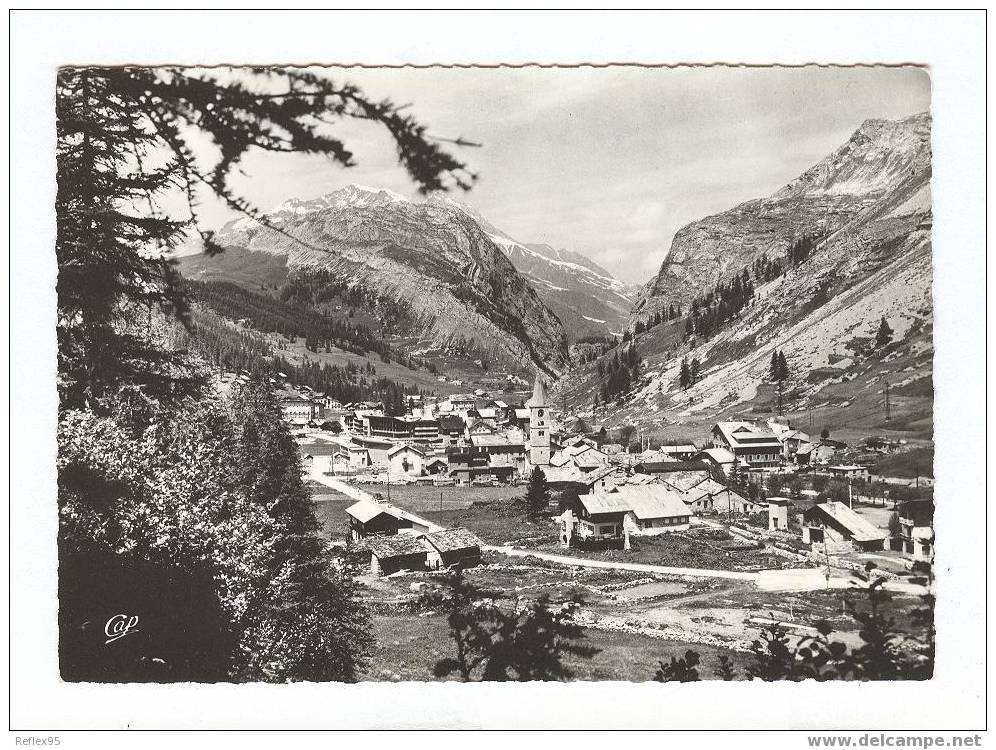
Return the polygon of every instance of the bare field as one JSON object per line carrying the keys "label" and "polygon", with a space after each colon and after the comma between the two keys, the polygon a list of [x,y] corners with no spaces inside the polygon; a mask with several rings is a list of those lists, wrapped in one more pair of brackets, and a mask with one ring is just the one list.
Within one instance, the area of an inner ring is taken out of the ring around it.
{"label": "bare field", "polygon": [[[742,674],[746,661],[745,655],[731,650],[704,644],[667,640],[639,634],[613,631],[609,632],[588,628],[585,643],[601,650],[590,660],[567,656],[565,662],[573,673],[573,679],[581,681],[623,681],[640,682],[652,680],[660,660],[669,661],[671,656],[681,656],[690,647],[701,654],[703,665],[699,667],[701,679],[716,679],[712,672],[721,653],[731,658],[738,673]],[[373,619],[376,642],[369,666],[360,679],[366,681],[436,681],[432,669],[437,660],[454,656],[454,647],[444,617],[438,616],[377,616]]]}

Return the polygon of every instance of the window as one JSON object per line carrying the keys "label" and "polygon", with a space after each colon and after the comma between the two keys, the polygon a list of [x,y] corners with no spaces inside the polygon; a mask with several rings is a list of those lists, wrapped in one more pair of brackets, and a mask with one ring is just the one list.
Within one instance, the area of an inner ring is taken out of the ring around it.
{"label": "window", "polygon": [[544,436],[544,432],[545,431],[541,430],[537,432],[540,437]]}
{"label": "window", "polygon": [[539,409],[537,413],[537,416],[542,418],[544,415],[544,409]]}

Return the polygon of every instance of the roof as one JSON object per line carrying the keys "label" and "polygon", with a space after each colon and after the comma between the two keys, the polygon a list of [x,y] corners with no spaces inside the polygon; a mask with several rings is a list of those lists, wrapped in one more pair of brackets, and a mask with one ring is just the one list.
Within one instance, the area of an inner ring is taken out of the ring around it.
{"label": "roof", "polygon": [[726,486],[710,478],[706,478],[691,486],[684,490],[685,494],[689,497],[696,499],[706,496],[713,496],[717,494],[729,490]]}
{"label": "roof", "polygon": [[480,548],[482,544],[481,540],[466,528],[456,527],[423,535],[423,539],[440,552],[449,552],[466,549]]}
{"label": "roof", "polygon": [[678,492],[663,485],[654,486],[622,486],[611,492],[596,491],[586,495],[579,496],[579,500],[588,512],[592,514],[624,512],[632,512],[640,520],[655,518],[690,516],[692,512]]}
{"label": "roof", "polygon": [[725,448],[709,448],[699,452],[698,456],[704,456],[719,464],[733,463],[736,459],[732,452]]}
{"label": "roof", "polygon": [[928,526],[932,524],[934,512],[934,500],[926,499],[921,500],[913,500],[900,503],[898,510],[901,518],[912,520],[916,526]]}
{"label": "roof", "polygon": [[534,388],[532,398],[527,402],[527,406],[532,407],[541,407],[547,405],[547,395],[545,382],[540,374],[538,372],[534,384]]}
{"label": "roof", "polygon": [[677,453],[693,453],[697,451],[695,444],[687,444],[662,445],[659,450],[662,453],[668,454]]}
{"label": "roof", "polygon": [[718,430],[729,445],[735,447],[751,447],[776,446],[781,447],[781,443],[777,435],[766,428],[762,428],[751,422],[720,422],[715,425],[714,430]]}
{"label": "roof", "polygon": [[586,485],[591,485],[609,475],[615,473],[623,471],[622,467],[615,465],[610,465],[598,469],[586,475],[583,480]]}
{"label": "roof", "polygon": [[674,472],[658,475],[663,483],[683,492],[689,491],[690,489],[699,485],[709,479],[708,475],[704,477],[701,471],[689,471],[684,471]]}
{"label": "roof", "polygon": [[514,408],[515,419],[527,419],[531,416],[528,408]]}
{"label": "roof", "polygon": [[404,556],[416,554],[426,554],[428,550],[423,542],[422,537],[409,534],[397,534],[399,535],[369,537],[366,541],[372,553],[380,558],[386,558]]}
{"label": "roof", "polygon": [[630,476],[625,479],[625,485],[644,485],[661,483],[658,475],[636,473]]}
{"label": "roof", "polygon": [[445,415],[438,418],[439,427],[440,431],[462,431],[465,427],[464,420],[458,416],[454,415]]}
{"label": "roof", "polygon": [[773,496],[775,497],[768,497],[767,501],[769,505],[784,506],[788,506],[792,504],[789,498],[783,497]]}
{"label": "roof", "polygon": [[644,470],[640,473],[669,473],[681,471],[708,471],[708,466],[700,461],[667,461],[665,462],[641,462],[634,467],[637,471]]}
{"label": "roof", "polygon": [[491,434],[475,435],[470,439],[475,447],[498,447],[499,446],[524,450],[524,443],[520,442],[513,442],[503,435]]}
{"label": "roof", "polygon": [[423,457],[425,456],[424,452],[412,446],[405,444],[397,444],[393,449],[388,450],[387,454],[389,457],[395,455],[395,454],[404,450],[408,450],[419,455]]}
{"label": "roof", "polygon": [[378,502],[372,499],[365,498],[348,507],[345,512],[361,523],[365,523],[383,513],[399,519],[410,521],[434,531],[442,530],[441,527],[414,514],[392,505]]}
{"label": "roof", "polygon": [[837,501],[833,501],[817,505],[812,508],[832,518],[843,527],[858,541],[870,541],[883,539],[889,536],[887,532],[878,528],[857,514],[844,503]]}
{"label": "roof", "polygon": [[363,499],[348,507],[345,512],[361,523],[366,523],[380,514],[385,513],[392,515],[388,506],[382,505],[372,500]]}
{"label": "roof", "polygon": [[551,483],[568,482],[587,482],[589,476],[582,473],[576,465],[571,464],[567,466],[557,466],[553,465],[543,468],[547,481]]}

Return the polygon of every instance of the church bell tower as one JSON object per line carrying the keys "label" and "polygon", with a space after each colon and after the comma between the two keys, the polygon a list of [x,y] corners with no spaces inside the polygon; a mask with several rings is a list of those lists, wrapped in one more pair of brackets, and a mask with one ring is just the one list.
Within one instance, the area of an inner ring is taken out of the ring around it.
{"label": "church bell tower", "polygon": [[529,451],[529,462],[531,466],[547,467],[550,462],[550,431],[553,425],[553,415],[547,400],[546,387],[541,375],[537,373],[534,385],[533,395],[527,404],[530,412]]}

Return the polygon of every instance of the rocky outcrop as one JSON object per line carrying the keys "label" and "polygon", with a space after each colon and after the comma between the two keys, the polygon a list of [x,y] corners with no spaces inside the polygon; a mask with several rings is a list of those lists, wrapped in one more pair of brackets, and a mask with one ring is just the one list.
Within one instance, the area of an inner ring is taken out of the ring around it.
{"label": "rocky outcrop", "polygon": [[413,202],[391,191],[351,186],[310,201],[290,199],[266,214],[274,230],[246,217],[227,224],[216,238],[222,245],[247,251],[246,258],[260,253],[285,256],[289,275],[328,272],[403,304],[412,314],[411,328],[430,346],[444,347],[457,344],[507,363],[540,368],[555,376],[567,366],[567,340],[562,324],[484,230],[468,214],[441,201]]}
{"label": "rocky outcrop", "polygon": [[685,309],[690,300],[766,255],[771,259],[782,257],[793,241],[807,234],[822,239],[823,247],[830,244],[835,236],[875,220],[893,205],[897,196],[913,196],[929,183],[931,169],[930,118],[926,112],[896,121],[866,120],[845,144],[770,197],[746,202],[726,212],[699,220],[680,229],[657,276],[646,285],[633,309],[633,322],[675,302]]}
{"label": "rocky outcrop", "polygon": [[[882,378],[891,377],[893,385],[930,376],[932,360],[932,228],[930,119],[923,114],[893,122],[875,120],[864,122],[847,143],[770,198],[749,202],[724,213],[698,221],[681,230],[659,275],[648,285],[633,319],[676,300],[686,312],[688,301],[766,253],[770,259],[780,257],[793,239],[808,234],[820,238],[806,259],[766,282],[758,278],[752,303],[706,340],[682,341],[684,326],[667,341],[677,352],[655,352],[647,349],[651,334],[638,342],[646,358],[645,383],[630,402],[644,416],[659,412],[680,420],[763,402],[758,390],[767,377],[772,351],[782,352],[791,364],[790,386],[796,408],[828,403],[823,387],[836,388],[834,398],[860,399],[868,415],[880,409]],[[896,345],[886,357],[869,355],[863,342],[873,341],[883,317],[892,329]],[[702,364],[702,378],[687,390],[678,387],[681,358],[697,358]],[[853,357],[866,358],[824,383],[807,377],[837,363],[851,362]]]}

